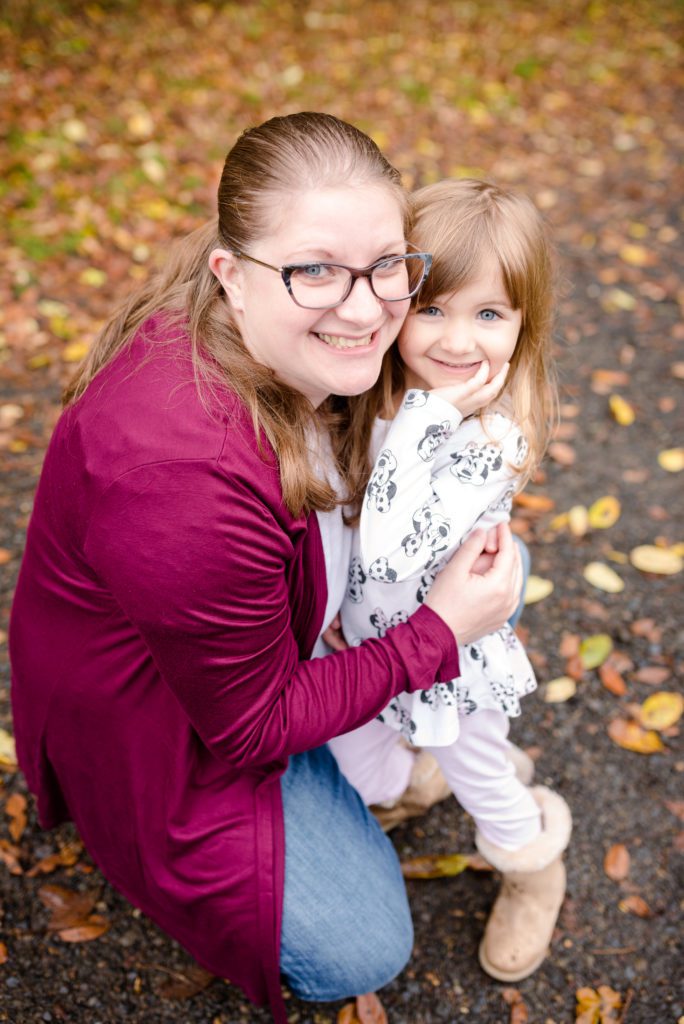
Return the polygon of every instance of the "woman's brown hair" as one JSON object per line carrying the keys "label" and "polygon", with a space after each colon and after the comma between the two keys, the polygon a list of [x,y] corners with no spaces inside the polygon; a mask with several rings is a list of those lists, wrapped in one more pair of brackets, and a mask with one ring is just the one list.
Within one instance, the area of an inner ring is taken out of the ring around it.
{"label": "woman's brown hair", "polygon": [[[551,246],[544,220],[528,196],[479,179],[443,180],[413,193],[414,224],[410,241],[433,254],[432,270],[414,302],[413,308],[424,308],[464,287],[492,256],[498,263],[510,304],[522,313],[521,328],[502,397],[495,399],[494,407],[506,398],[512,416],[529,443],[528,455],[518,470],[527,478],[541,460],[557,416],[556,380],[552,355],[552,324],[554,301],[554,272]],[[403,364],[396,344],[386,355],[380,380],[365,402],[384,415],[393,416],[392,400],[404,387]]]}
{"label": "woman's brown hair", "polygon": [[227,155],[218,191],[218,218],[174,245],[163,269],[142,286],[104,327],[64,396],[65,403],[76,401],[103,367],[130,342],[140,327],[151,315],[161,312],[187,329],[191,342],[195,377],[201,392],[218,394],[226,384],[250,411],[258,437],[265,434],[279,460],[284,501],[294,514],[315,509],[331,509],[341,498],[327,482],[319,478],[308,454],[311,434],[322,422],[327,427],[347,500],[358,504],[367,478],[367,425],[354,415],[353,400],[332,396],[315,411],[304,396],[278,379],[273,371],[250,356],[232,319],[223,289],[209,268],[209,254],[217,247],[248,252],[252,242],[268,234],[277,202],[282,204],[283,197],[311,189],[345,186],[381,185],[393,191],[408,231],[410,206],[398,173],[366,133],[331,115],[309,111],[275,118],[244,132]]}

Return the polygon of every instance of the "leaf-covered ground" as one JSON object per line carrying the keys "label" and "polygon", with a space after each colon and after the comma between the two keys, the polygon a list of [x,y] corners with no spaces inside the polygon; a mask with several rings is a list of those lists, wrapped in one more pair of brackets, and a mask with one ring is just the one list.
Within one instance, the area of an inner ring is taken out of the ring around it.
{"label": "leaf-covered ground", "polygon": [[[553,225],[564,279],[557,332],[564,418],[554,447],[514,522],[531,546],[535,573],[554,589],[525,612],[524,625],[541,684],[514,728],[515,738],[537,756],[537,778],[564,793],[574,811],[568,894],[548,961],[513,993],[484,976],[476,965],[476,947],[496,883],[486,872],[409,882],[417,944],[410,968],[380,995],[392,1024],[447,1022],[562,1024],[575,1021],[677,1022],[684,1013],[681,937],[684,762],[673,696],[643,704],[656,693],[676,693],[683,667],[682,586],[682,300],[682,8],[673,0],[515,2],[511,0],[329,0],[217,2],[6,0],[0,12],[1,68],[0,233],[5,271],[0,279],[1,652],[6,653],[6,620],[37,476],[63,386],[114,303],[149,272],[170,241],[210,215],[223,156],[239,131],[276,113],[306,109],[330,110],[372,133],[413,187],[448,175],[481,174],[528,190]],[[185,955],[107,886],[67,828],[50,835],[39,831],[19,773],[12,771],[7,667],[4,663],[0,702],[0,1020],[20,1024],[47,1021],[218,1024],[269,1020],[227,985],[196,977]],[[394,836],[401,858],[471,851],[472,823],[450,802]],[[308,1006],[291,999],[291,1022],[334,1024],[341,1006]],[[654,574],[653,556],[637,569],[629,553],[646,544],[674,571]]]}

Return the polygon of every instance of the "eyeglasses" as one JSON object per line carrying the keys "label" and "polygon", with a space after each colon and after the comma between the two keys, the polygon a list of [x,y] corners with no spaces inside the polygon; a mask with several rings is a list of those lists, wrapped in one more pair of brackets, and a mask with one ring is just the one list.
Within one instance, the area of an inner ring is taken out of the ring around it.
{"label": "eyeglasses", "polygon": [[354,268],[334,263],[314,262],[290,264],[279,267],[269,264],[241,252],[233,252],[236,256],[279,273],[292,299],[298,306],[309,309],[329,309],[341,305],[348,297],[357,279],[366,278],[374,295],[380,300],[392,302],[406,300],[417,293],[428,274],[432,263],[432,255],[428,253],[413,253],[382,258],[365,268]]}

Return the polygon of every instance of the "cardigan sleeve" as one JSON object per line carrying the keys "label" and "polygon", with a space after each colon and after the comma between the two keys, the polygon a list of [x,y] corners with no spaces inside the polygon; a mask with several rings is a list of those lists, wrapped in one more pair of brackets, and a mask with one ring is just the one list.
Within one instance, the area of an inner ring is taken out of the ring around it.
{"label": "cardigan sleeve", "polygon": [[108,486],[92,516],[83,549],[88,562],[146,644],[165,684],[170,687],[202,740],[218,758],[237,767],[258,767],[316,746],[375,717],[398,692],[429,687],[437,679],[452,679],[458,672],[457,648],[451,632],[439,616],[425,607],[383,639],[366,642],[360,647],[310,661],[303,659],[293,630],[288,577],[293,561],[293,538],[246,478],[231,478],[217,462],[187,459],[132,468]]}

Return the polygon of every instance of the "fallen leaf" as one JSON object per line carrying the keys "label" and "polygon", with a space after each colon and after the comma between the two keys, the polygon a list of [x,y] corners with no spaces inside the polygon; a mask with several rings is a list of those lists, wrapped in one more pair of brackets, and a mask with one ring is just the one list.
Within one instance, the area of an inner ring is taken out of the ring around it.
{"label": "fallen leaf", "polygon": [[682,821],[684,821],[684,800],[678,801],[666,801],[664,803],[668,810]]}
{"label": "fallen leaf", "polygon": [[634,677],[636,681],[650,685],[661,685],[671,676],[671,670],[664,666],[644,666],[635,673]]}
{"label": "fallen leaf", "polygon": [[0,965],[6,963],[8,959],[8,952],[7,947],[4,942],[0,942]]}
{"label": "fallen leaf", "polygon": [[55,931],[77,927],[87,922],[97,898],[93,893],[79,893],[61,886],[50,884],[45,884],[38,889],[38,895],[42,902],[51,912],[51,917],[48,923],[48,930]]}
{"label": "fallen leaf", "polygon": [[646,638],[653,643],[659,643],[662,638],[662,631],[653,618],[648,617],[632,621],[629,628],[633,635]]}
{"label": "fallen leaf", "polygon": [[575,1024],[617,1024],[617,1019],[613,1012],[621,1008],[622,1002],[620,994],[608,986],[602,985],[597,990],[587,987],[576,990],[576,998],[577,1002]]}
{"label": "fallen leaf", "polygon": [[635,420],[636,416],[633,408],[630,403],[620,396],[612,393],[609,398],[609,408],[614,420],[621,426],[630,426]]}
{"label": "fallen leaf", "polygon": [[545,702],[552,703],[561,703],[567,701],[576,694],[576,680],[568,676],[562,676],[549,681],[546,685],[543,698]]}
{"label": "fallen leaf", "polygon": [[165,980],[155,987],[156,994],[162,998],[172,1000],[183,1000],[191,998],[208,987],[213,980],[215,976],[197,964],[190,963],[181,971],[171,972]]}
{"label": "fallen leaf", "polygon": [[64,347],[62,351],[61,357],[64,362],[71,363],[79,363],[88,353],[89,349],[89,345],[83,342],[72,342]]}
{"label": "fallen leaf", "polygon": [[567,514],[568,520],[568,527],[573,536],[580,537],[585,535],[589,525],[588,512],[585,506],[577,505],[570,508]]}
{"label": "fallen leaf", "polygon": [[684,561],[680,555],[668,548],[661,548],[654,545],[642,545],[633,549],[630,553],[630,562],[640,571],[664,575],[677,574],[684,566]]}
{"label": "fallen leaf", "polygon": [[621,900],[618,905],[618,909],[624,913],[631,913],[637,916],[644,918],[652,916],[652,911],[644,899],[636,894],[632,894]]}
{"label": "fallen leaf", "polygon": [[559,647],[559,653],[561,657],[568,658],[577,655],[579,651],[580,638],[578,634],[564,632],[562,635]]}
{"label": "fallen leaf", "polygon": [[644,730],[642,726],[635,721],[617,718],[609,723],[607,731],[609,736],[616,744],[625,749],[642,754],[651,754],[660,752],[665,749],[661,739],[657,732],[650,730]]}
{"label": "fallen leaf", "polygon": [[680,447],[661,451],[658,455],[658,464],[665,470],[672,473],[681,472],[684,468],[684,448]]}
{"label": "fallen leaf", "polygon": [[502,991],[502,996],[505,1002],[511,1007],[511,1011],[508,1024],[527,1024],[529,1017],[527,1007],[519,990],[512,988],[507,988]]}
{"label": "fallen leaf", "polygon": [[585,675],[585,668],[584,666],[578,650],[578,652],[570,657],[566,660],[565,669],[565,674],[576,681],[580,681]]}
{"label": "fallen leaf", "polygon": [[337,1017],[337,1024],[358,1024],[358,1018],[356,1014],[356,1007],[355,1003],[347,1003],[339,1010]]}
{"label": "fallen leaf", "polygon": [[515,505],[532,511],[541,513],[552,510],[555,506],[554,500],[548,496],[523,492],[515,496],[513,500]]}
{"label": "fallen leaf", "polygon": [[599,675],[602,685],[615,696],[624,696],[626,692],[626,685],[624,679],[616,669],[607,663],[605,663],[599,667]]}
{"label": "fallen leaf", "polygon": [[65,942],[74,943],[88,942],[98,938],[109,930],[110,926],[110,922],[100,915],[94,914],[88,917],[88,919],[81,924],[71,927],[60,929],[57,933],[60,939]]}
{"label": "fallen leaf", "polygon": [[591,388],[594,393],[608,396],[615,387],[627,386],[630,382],[630,378],[627,372],[622,370],[602,369],[598,369],[592,372],[591,383]]}
{"label": "fallen leaf", "polygon": [[9,826],[10,835],[15,843],[19,843],[27,824],[27,802],[25,797],[21,794],[17,793],[13,793],[8,798],[5,804],[5,813],[11,820]]}
{"label": "fallen leaf", "polygon": [[647,729],[664,730],[675,724],[681,717],[684,710],[684,697],[677,692],[660,691],[649,696],[641,706],[639,717],[640,724]]}
{"label": "fallen leaf", "polygon": [[524,597],[524,604],[526,605],[538,602],[546,598],[553,592],[554,586],[553,581],[534,575],[530,575],[527,580]]}
{"label": "fallen leaf", "polygon": [[591,562],[584,567],[583,574],[584,579],[599,590],[609,593],[619,593],[623,591],[625,586],[624,580],[609,566],[605,563],[599,562]]}
{"label": "fallen leaf", "polygon": [[27,877],[35,877],[40,874],[45,874],[50,873],[58,868],[63,866],[70,867],[77,863],[80,856],[83,850],[83,844],[79,841],[67,844],[56,853],[48,855],[37,862],[27,873]]}
{"label": "fallen leaf", "polygon": [[22,875],[23,871],[19,859],[21,853],[20,849],[4,839],[0,839],[0,861],[4,863],[11,875]]}
{"label": "fallen leaf", "polygon": [[356,1014],[360,1024],[388,1024],[388,1020],[386,1012],[378,996],[374,993],[367,993],[356,997]]}
{"label": "fallen leaf", "polygon": [[589,524],[592,528],[599,529],[605,529],[614,525],[620,517],[621,511],[621,505],[618,499],[611,495],[600,498],[589,507],[588,516]]}
{"label": "fallen leaf", "polygon": [[625,262],[633,266],[642,267],[652,265],[656,260],[653,252],[642,245],[631,243],[626,243],[620,249],[618,255]]}
{"label": "fallen leaf", "polygon": [[13,736],[0,728],[0,769],[4,769],[12,771],[16,771],[18,767],[16,756],[16,748]]}
{"label": "fallen leaf", "polygon": [[579,654],[582,664],[585,669],[593,669],[599,667],[609,656],[613,648],[613,642],[611,638],[608,634],[597,634],[588,637],[581,641],[579,650]]}
{"label": "fallen leaf", "polygon": [[630,867],[630,857],[627,848],[622,844],[614,844],[609,848],[604,859],[604,870],[606,875],[613,881],[619,881],[623,880],[628,876]]}
{"label": "fallen leaf", "polygon": [[548,453],[551,458],[560,465],[565,466],[570,466],[574,464],[576,460],[576,453],[574,448],[570,445],[561,441],[554,441],[548,445]]}
{"label": "fallen leaf", "polygon": [[479,855],[465,855],[461,854],[441,855],[436,854],[421,856],[402,861],[401,868],[404,877],[410,879],[430,879],[455,876],[470,868],[481,870],[489,868]]}

